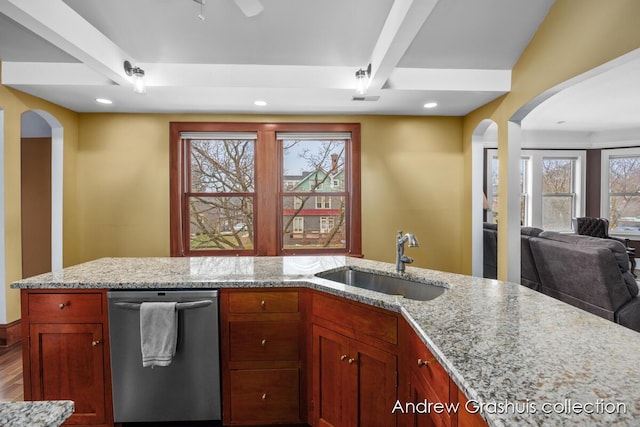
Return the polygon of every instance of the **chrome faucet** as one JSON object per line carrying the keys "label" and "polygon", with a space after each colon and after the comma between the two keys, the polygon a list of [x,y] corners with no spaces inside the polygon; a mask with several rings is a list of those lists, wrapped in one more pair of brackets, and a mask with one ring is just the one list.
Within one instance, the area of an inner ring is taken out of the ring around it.
{"label": "chrome faucet", "polygon": [[396,260],[396,271],[399,273],[404,273],[405,269],[405,264],[409,264],[413,262],[413,259],[409,257],[404,254],[404,245],[407,241],[410,247],[418,247],[419,245],[417,240],[415,236],[410,233],[406,233],[403,237],[402,231],[398,231],[397,239],[396,244],[397,255]]}

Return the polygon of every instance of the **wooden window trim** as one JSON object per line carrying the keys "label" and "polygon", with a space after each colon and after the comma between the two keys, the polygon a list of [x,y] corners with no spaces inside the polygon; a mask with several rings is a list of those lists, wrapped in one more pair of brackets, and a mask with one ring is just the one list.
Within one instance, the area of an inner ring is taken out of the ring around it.
{"label": "wooden window trim", "polygon": [[[347,248],[343,251],[320,249],[304,249],[296,252],[301,255],[322,254],[343,254],[358,257],[362,257],[361,234],[361,167],[360,163],[361,147],[360,123],[263,123],[241,122],[170,122],[170,160],[170,256],[204,256],[232,254],[270,256],[292,254],[293,252],[282,249],[282,230],[281,181],[283,165],[280,155],[274,163],[273,149],[264,143],[265,139],[276,141],[275,132],[351,132],[351,140],[345,161],[350,165],[351,177],[345,177],[346,193],[351,195],[345,215],[348,222]],[[187,144],[183,144],[179,135],[183,132],[255,132],[259,135],[255,145],[256,171],[260,176],[256,175],[254,192],[255,225],[256,232],[253,251],[190,251],[185,246],[188,230],[183,229],[183,221],[189,214],[184,211],[182,202],[186,183],[183,176]],[[267,190],[277,188],[276,196]]]}

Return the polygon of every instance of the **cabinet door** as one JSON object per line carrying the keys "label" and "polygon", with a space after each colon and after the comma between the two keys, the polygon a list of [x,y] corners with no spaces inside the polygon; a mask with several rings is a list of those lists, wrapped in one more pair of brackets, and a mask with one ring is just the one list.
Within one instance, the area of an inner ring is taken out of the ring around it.
{"label": "cabinet door", "polygon": [[346,425],[356,425],[360,427],[391,427],[397,425],[397,415],[392,413],[397,397],[397,384],[398,380],[397,367],[397,359],[395,355],[352,339],[349,344],[348,365],[349,375],[351,379],[350,383],[355,385],[355,389],[348,390],[357,400],[357,411],[346,412],[351,419]]}
{"label": "cabinet door", "polygon": [[232,370],[230,375],[231,401],[231,420],[233,424],[249,425],[260,424],[273,424],[290,423],[295,424],[300,422],[299,369],[250,369]]}
{"label": "cabinet door", "polygon": [[75,402],[75,411],[66,424],[80,424],[89,425],[106,423],[105,410],[105,381],[103,368],[104,356],[103,333],[101,324],[30,324],[30,348],[32,399],[37,400],[71,400]]}
{"label": "cabinet door", "polygon": [[410,400],[411,406],[405,408],[408,413],[404,416],[407,420],[407,427],[449,427],[448,418],[436,412],[432,409],[428,409],[427,406],[430,403],[435,403],[432,398],[433,393],[424,383],[420,373],[416,373],[412,368],[410,378]]}
{"label": "cabinet door", "polygon": [[464,394],[461,390],[457,390],[458,395],[458,399],[460,403],[460,409],[458,413],[458,427],[487,427],[487,424],[479,413],[475,412],[470,412],[465,408],[467,408],[468,400]]}
{"label": "cabinet door", "polygon": [[[314,325],[312,334],[313,338],[313,359],[312,363],[313,375],[313,392],[314,408],[313,425],[319,427],[347,427],[349,424],[343,422],[342,412],[343,408],[343,400],[348,397],[345,389],[346,373],[345,367],[348,362],[348,338],[342,335],[321,327]],[[344,407],[350,407],[346,403]]]}

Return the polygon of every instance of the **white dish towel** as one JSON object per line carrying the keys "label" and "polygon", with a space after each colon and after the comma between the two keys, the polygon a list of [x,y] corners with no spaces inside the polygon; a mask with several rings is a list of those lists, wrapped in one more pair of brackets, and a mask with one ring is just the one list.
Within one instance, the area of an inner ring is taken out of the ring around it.
{"label": "white dish towel", "polygon": [[140,307],[140,326],[141,346],[143,367],[166,366],[170,365],[175,354],[177,341],[178,319],[178,313],[176,307],[176,302],[143,302]]}

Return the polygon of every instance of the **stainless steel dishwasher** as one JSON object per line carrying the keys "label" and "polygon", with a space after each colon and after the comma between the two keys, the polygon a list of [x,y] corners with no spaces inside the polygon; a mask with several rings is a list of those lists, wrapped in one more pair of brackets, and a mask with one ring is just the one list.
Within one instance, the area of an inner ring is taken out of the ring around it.
{"label": "stainless steel dishwasher", "polygon": [[[218,303],[216,290],[158,290],[148,291],[130,290],[108,291],[111,366],[114,419],[115,423],[132,422],[199,421],[221,419]],[[162,302],[177,302],[178,318],[178,336],[175,356],[169,366],[149,368],[142,365],[139,307],[142,302]]]}

